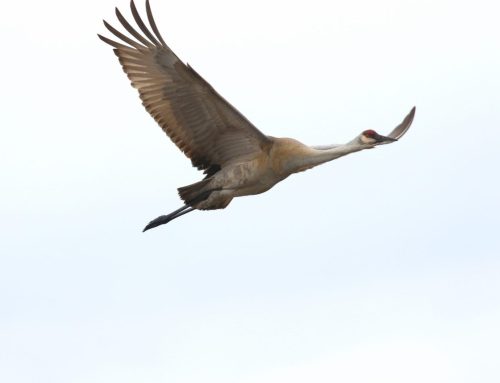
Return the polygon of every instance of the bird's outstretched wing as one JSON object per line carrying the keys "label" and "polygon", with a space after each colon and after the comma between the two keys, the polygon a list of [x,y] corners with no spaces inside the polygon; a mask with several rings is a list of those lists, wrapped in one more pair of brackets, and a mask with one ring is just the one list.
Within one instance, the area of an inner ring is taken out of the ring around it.
{"label": "bird's outstretched wing", "polygon": [[269,139],[223,98],[196,72],[188,65],[184,64],[167,45],[161,36],[155,23],[148,0],[146,2],[146,8],[150,29],[142,20],[132,0],[130,5],[133,17],[142,34],[132,27],[116,8],[116,14],[119,21],[135,40],[123,34],[104,21],[105,27],[122,42],[117,42],[100,35],[100,39],[114,47],[114,51],[133,86],[138,89],[143,105],[171,139],[191,160],[194,166],[210,175],[229,162],[242,158],[254,156],[269,145]]}
{"label": "bird's outstretched wing", "polygon": [[411,125],[413,121],[416,109],[414,106],[409,113],[399,125],[395,128],[394,127],[393,131],[387,136],[396,140],[400,138],[407,132]]}

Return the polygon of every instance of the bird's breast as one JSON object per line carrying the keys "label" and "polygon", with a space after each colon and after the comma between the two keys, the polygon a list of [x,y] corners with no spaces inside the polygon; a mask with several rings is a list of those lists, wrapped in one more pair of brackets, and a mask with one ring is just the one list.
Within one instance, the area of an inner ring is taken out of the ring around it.
{"label": "bird's breast", "polygon": [[301,170],[305,170],[308,166],[302,164],[302,160],[308,153],[309,148],[297,141],[292,139],[277,139],[273,138],[273,147],[267,152],[262,152],[256,157],[247,159],[243,161],[226,166],[216,174],[216,179],[213,186],[228,191],[230,190],[234,197],[248,195],[260,194],[268,190],[291,174]]}
{"label": "bird's breast", "polygon": [[219,176],[221,181],[224,185],[220,185],[225,189],[232,189],[235,197],[238,196],[251,195],[263,193],[286,177],[283,177],[273,169],[268,157],[262,157],[242,163],[235,164],[225,169]]}

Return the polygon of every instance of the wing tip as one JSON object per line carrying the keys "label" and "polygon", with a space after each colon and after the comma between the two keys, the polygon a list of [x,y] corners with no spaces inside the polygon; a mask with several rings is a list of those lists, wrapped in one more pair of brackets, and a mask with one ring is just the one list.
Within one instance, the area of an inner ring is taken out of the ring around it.
{"label": "wing tip", "polygon": [[413,106],[409,113],[408,114],[405,118],[406,121],[408,118],[410,125],[411,123],[412,122],[416,112],[416,106]]}
{"label": "wing tip", "polygon": [[404,136],[409,129],[413,122],[416,111],[416,106],[413,106],[409,113],[407,114],[401,123],[392,130],[392,132],[387,136],[398,140],[403,136]]}
{"label": "wing tip", "polygon": [[102,41],[110,45],[114,45],[110,43],[114,42],[113,41],[106,37],[98,33],[97,34],[98,38]]}

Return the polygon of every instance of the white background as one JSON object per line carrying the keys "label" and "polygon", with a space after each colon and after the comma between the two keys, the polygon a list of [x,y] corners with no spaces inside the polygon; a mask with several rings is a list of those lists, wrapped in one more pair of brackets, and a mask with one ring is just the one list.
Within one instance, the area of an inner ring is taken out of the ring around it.
{"label": "white background", "polygon": [[417,112],[413,127],[400,142],[353,155],[290,178],[263,195],[236,199],[226,210],[193,213],[144,234],[140,231],[148,221],[181,206],[175,189],[202,178],[143,109],[110,48],[97,39],[96,33],[106,33],[102,17],[118,26],[112,10],[116,5],[128,16],[128,1],[4,1],[0,14],[1,63],[0,116],[0,381],[12,383],[116,383],[419,382],[500,382],[500,171],[500,29],[498,1],[423,0],[255,1],[152,1],[157,23],[169,45],[266,134],[293,137],[307,144],[343,143],[368,128],[387,134],[415,104]]}

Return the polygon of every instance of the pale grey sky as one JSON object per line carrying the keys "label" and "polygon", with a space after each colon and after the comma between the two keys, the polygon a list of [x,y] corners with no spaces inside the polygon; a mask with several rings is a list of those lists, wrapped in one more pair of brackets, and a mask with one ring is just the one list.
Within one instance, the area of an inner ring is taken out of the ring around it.
{"label": "pale grey sky", "polygon": [[0,34],[3,46],[0,139],[2,185],[0,192],[0,381],[12,383],[172,383],[363,382],[491,383],[500,381],[500,260],[500,184],[499,177],[500,79],[499,6],[497,1],[367,1],[175,1],[151,0],[157,23],[168,44],[267,135],[293,137],[309,144],[343,143],[368,128],[387,134],[415,104],[418,109],[413,127],[399,143],[356,154],[292,177],[263,195],[237,199],[224,211],[193,213],[145,234],[140,231],[149,220],[181,206],[175,189],[201,177],[146,113],[110,49],[97,39],[96,33],[105,33],[101,18],[114,22],[114,5],[129,16],[128,1],[29,1],[5,4],[0,15]]}

